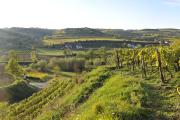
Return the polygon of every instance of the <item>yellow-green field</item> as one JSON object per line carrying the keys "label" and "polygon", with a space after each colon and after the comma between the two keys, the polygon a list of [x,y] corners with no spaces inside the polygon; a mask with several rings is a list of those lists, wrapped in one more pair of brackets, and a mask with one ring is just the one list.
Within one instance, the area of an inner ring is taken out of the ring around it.
{"label": "yellow-green field", "polygon": [[103,38],[105,37],[99,38],[92,37],[90,38],[64,38],[60,39],[62,38],[58,39],[49,39],[43,40],[45,46],[46,45],[52,45],[63,44],[69,42],[73,42],[84,41],[99,40],[105,40],[118,41],[122,39],[110,38]]}
{"label": "yellow-green field", "polygon": [[35,71],[30,71],[32,72],[28,72],[26,73],[28,77],[38,78],[39,79],[43,81],[48,77],[48,74],[46,73]]}
{"label": "yellow-green field", "polygon": [[[50,49],[44,49],[40,48],[42,49],[38,49],[38,54],[41,55],[64,55],[64,50]],[[73,50],[72,53],[77,53],[75,54],[79,53],[83,53],[82,54],[86,51],[80,50]]]}

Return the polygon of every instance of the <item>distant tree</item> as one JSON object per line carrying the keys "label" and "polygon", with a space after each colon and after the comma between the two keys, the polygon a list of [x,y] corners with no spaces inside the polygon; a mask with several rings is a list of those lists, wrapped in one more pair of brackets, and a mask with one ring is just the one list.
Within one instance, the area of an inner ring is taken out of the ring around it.
{"label": "distant tree", "polygon": [[88,51],[86,55],[86,58],[90,60],[90,64],[93,65],[94,55],[95,57],[94,49],[93,51],[92,49]]}
{"label": "distant tree", "polygon": [[68,55],[72,55],[72,51],[69,49],[64,49],[64,54],[67,58]]}
{"label": "distant tree", "polygon": [[9,54],[8,58],[9,57],[8,65],[7,63],[6,67],[7,68],[5,68],[8,73],[13,75],[17,77],[22,75],[23,73],[23,68],[18,64],[16,52],[14,51],[10,51]]}
{"label": "distant tree", "polygon": [[8,54],[8,59],[13,59],[17,61],[17,55],[15,51],[14,50],[10,50]]}
{"label": "distant tree", "polygon": [[106,51],[107,51],[105,47],[103,47],[99,49],[100,56],[102,60],[102,65],[106,65],[107,63],[107,57],[108,55]]}
{"label": "distant tree", "polygon": [[59,74],[59,73],[61,70],[59,66],[56,66],[52,68],[52,72],[56,75]]}
{"label": "distant tree", "polygon": [[48,38],[48,36],[46,34],[43,38],[43,40],[47,40]]}
{"label": "distant tree", "polygon": [[41,71],[46,72],[47,70],[47,62],[44,60],[40,60],[39,63],[38,61],[36,65],[35,65],[39,71]]}
{"label": "distant tree", "polygon": [[33,46],[32,48],[31,57],[32,62],[35,63],[36,63],[38,59],[37,56],[36,50]]}
{"label": "distant tree", "polygon": [[49,68],[52,69],[57,66],[58,66],[58,61],[60,61],[56,58],[54,57],[50,59],[48,65]]}

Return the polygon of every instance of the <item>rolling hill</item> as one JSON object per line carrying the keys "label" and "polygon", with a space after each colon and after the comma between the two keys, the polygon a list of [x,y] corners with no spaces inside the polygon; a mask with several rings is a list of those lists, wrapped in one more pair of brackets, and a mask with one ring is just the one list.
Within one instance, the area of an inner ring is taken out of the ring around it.
{"label": "rolling hill", "polygon": [[0,29],[0,48],[3,49],[24,49],[31,48],[33,44],[34,45],[40,45],[41,43],[41,39],[46,35],[50,35],[52,34],[54,30],[45,29],[35,28],[6,28],[4,29]]}
{"label": "rolling hill", "polygon": [[[84,27],[86,28],[76,28],[56,29],[58,30],[52,29],[31,28],[20,28],[14,27],[12,28],[8,28],[0,29],[0,49],[29,49],[34,45],[38,47],[44,45],[56,45],[63,44],[67,42],[88,41],[101,41],[103,44],[103,41],[120,41],[124,40],[129,41],[134,41],[157,42],[161,40],[162,41],[168,41],[173,39],[180,38],[180,30],[178,29],[152,29],[132,30],[112,29],[95,29]],[[43,39],[43,43],[42,45],[42,41]]]}
{"label": "rolling hill", "polygon": [[76,37],[74,38],[79,37],[112,37],[112,35],[107,35],[109,34],[104,33],[97,29],[93,29],[85,27],[86,28],[69,28],[65,29],[57,30],[52,37],[63,38],[69,38]]}

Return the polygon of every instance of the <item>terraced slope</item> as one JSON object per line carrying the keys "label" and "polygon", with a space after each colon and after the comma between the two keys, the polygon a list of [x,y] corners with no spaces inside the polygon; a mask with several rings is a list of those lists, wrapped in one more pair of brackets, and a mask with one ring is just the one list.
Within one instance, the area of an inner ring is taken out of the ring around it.
{"label": "terraced slope", "polygon": [[35,119],[39,120],[48,120],[55,119],[59,120],[60,119],[64,119],[65,116],[72,112],[82,104],[86,102],[93,93],[94,92],[103,86],[104,82],[111,76],[113,72],[112,68],[104,67],[98,67],[98,68],[84,75],[84,82],[80,84],[76,84],[76,85],[69,93],[69,94],[60,98],[55,101],[54,102],[53,107],[51,106],[47,106],[42,114]]}
{"label": "terraced slope", "polygon": [[65,117],[67,120],[72,120],[76,119],[81,120],[100,120],[98,119],[107,120],[179,120],[180,116],[180,97],[176,89],[180,82],[180,74],[176,72],[174,79],[167,84],[162,84],[158,78],[154,77],[149,80],[141,79],[140,75],[136,75],[126,72],[119,71],[109,79],[106,82],[103,86],[92,94],[87,101],[70,114]]}
{"label": "terraced slope", "polygon": [[179,120],[180,116],[180,106],[179,101],[180,97],[176,89],[180,83],[180,78],[179,73],[175,73],[174,78],[170,82],[166,84],[162,84],[159,79],[155,76],[148,79],[142,79],[141,75],[138,71],[132,72],[128,69],[114,70],[113,68],[105,67],[99,67],[90,72],[86,73],[77,80],[82,80],[76,84],[74,80],[61,80],[55,79],[48,87],[37,93],[25,100],[19,103],[11,105],[9,108],[8,119],[17,120],[59,120],[63,119],[64,120],[100,120],[98,119],[107,120],[171,120]]}
{"label": "terraced slope", "polygon": [[72,88],[73,84],[72,81],[68,80],[67,81],[63,80],[55,80],[57,79],[53,80],[51,84],[46,88],[37,93],[33,94],[32,96],[27,99],[26,99],[19,103],[11,105],[9,108],[9,112],[8,116],[10,119],[17,120],[23,120],[28,119],[30,120],[36,117],[41,111],[44,106],[48,104],[52,101],[58,97],[59,97],[63,96],[66,91],[67,93],[67,90]]}

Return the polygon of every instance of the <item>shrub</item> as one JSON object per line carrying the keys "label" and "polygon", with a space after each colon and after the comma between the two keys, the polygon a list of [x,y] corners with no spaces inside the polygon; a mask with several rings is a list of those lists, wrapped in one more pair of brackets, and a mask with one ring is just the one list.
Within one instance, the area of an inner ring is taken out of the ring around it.
{"label": "shrub", "polygon": [[82,72],[84,70],[85,66],[85,60],[83,59],[67,58],[63,59],[58,59],[56,65],[56,66],[60,66],[59,67],[62,71],[73,72]]}
{"label": "shrub", "polygon": [[93,106],[93,110],[95,114],[100,114],[104,113],[104,108],[102,104],[101,103],[97,103]]}
{"label": "shrub", "polygon": [[44,60],[40,60],[39,62],[31,64],[31,66],[29,66],[33,69],[44,72],[47,72],[48,70],[47,62]]}

